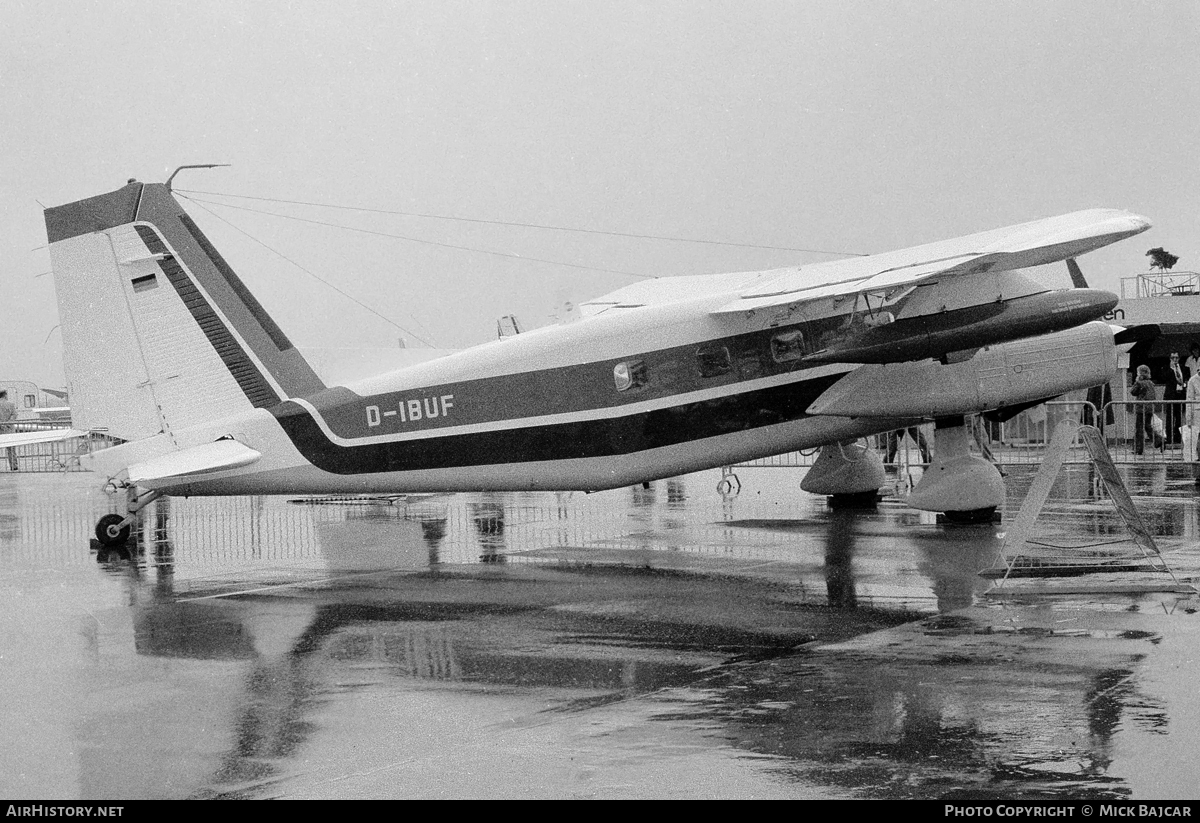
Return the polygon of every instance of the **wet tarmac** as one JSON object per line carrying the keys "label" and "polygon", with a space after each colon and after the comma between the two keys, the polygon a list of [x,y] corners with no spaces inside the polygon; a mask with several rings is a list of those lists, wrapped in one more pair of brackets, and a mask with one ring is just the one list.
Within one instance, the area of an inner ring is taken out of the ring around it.
{"label": "wet tarmac", "polygon": [[[93,475],[0,475],[0,796],[40,799],[241,798],[951,798],[1195,799],[1200,793],[1200,712],[1193,687],[1200,679],[1198,600],[1152,572],[1071,579],[1075,588],[1047,595],[1010,580],[997,598],[980,570],[993,566],[1006,523],[948,527],[890,497],[872,510],[836,510],[798,489],[804,469],[740,469],[740,493],[721,496],[717,471],[600,494],[487,494],[306,501],[279,498],[163,499],[148,510],[144,530],[127,552],[100,552],[90,539],[95,520],[114,506]],[[1186,465],[1122,468],[1179,582],[1200,580],[1200,506]],[[1095,498],[1091,469],[1068,466],[1037,526],[1057,539],[1108,540],[1124,531],[1111,506]],[[1005,523],[1016,513],[1032,475],[1013,470]]]}

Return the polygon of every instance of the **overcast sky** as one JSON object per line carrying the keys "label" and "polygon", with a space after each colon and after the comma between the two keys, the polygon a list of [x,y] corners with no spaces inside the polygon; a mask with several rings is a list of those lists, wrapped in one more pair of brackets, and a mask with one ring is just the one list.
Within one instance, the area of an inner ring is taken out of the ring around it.
{"label": "overcast sky", "polygon": [[[181,173],[175,188],[491,220],[839,252],[882,251],[1088,207],[1127,208],[1153,219],[1152,231],[1080,260],[1092,285],[1118,290],[1118,279],[1147,269],[1146,249],[1162,245],[1182,258],[1176,269],[1200,270],[1200,5],[1193,0],[1153,2],[612,2],[226,2],[219,0],[38,3],[0,0],[0,379],[30,379],[50,387],[63,386],[57,317],[41,208],[117,189],[129,178],[160,182],[181,163],[232,163],[231,168]],[[648,276],[750,270],[831,259],[830,255],[623,238],[223,199],[228,203],[366,229],[373,235],[186,201],[185,206],[293,340],[307,346],[393,346],[399,337],[457,348],[492,338],[497,316],[514,312],[528,327],[545,324],[563,300],[584,300]],[[393,321],[387,322],[318,282],[319,276]]]}

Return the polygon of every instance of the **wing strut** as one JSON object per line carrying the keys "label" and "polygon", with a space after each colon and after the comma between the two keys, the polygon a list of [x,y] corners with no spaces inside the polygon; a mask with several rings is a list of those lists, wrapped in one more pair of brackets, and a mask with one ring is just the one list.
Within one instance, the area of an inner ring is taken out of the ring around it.
{"label": "wing strut", "polygon": [[1088,288],[1088,285],[1080,268],[1074,258],[1067,258],[1066,262],[1070,275],[1072,283],[1074,288]]}

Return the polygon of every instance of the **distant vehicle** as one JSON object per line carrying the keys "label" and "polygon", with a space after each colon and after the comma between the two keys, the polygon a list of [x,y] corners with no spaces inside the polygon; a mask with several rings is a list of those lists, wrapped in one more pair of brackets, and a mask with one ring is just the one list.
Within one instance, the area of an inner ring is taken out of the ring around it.
{"label": "distant vehicle", "polygon": [[16,421],[13,428],[16,432],[47,432],[47,437],[41,441],[62,439],[78,435],[82,432],[64,433],[71,423],[71,408],[63,403],[67,398],[67,392],[43,389],[33,382],[26,380],[0,380],[0,388],[7,391],[9,400],[16,406]]}
{"label": "distant vehicle", "polygon": [[819,494],[874,494],[885,481],[880,457],[855,445],[856,439],[937,418],[936,460],[909,499],[918,508],[970,514],[990,510],[1003,501],[1004,485],[993,465],[968,454],[964,414],[1019,408],[1111,379],[1117,365],[1114,329],[1098,320],[1115,307],[1116,295],[1084,287],[1053,291],[1020,269],[1067,261],[1076,274],[1075,257],[1147,230],[1147,219],[1120,210],[1083,211],[879,255],[769,271],[662,278],[630,286],[580,306],[583,317],[340,385],[326,385],[182,208],[166,184],[132,182],[116,191],[45,211],[75,425],[130,441],[86,456],[85,464],[128,492],[127,513],[101,518],[95,533],[104,545],[124,542],[140,509],[160,495],[327,494],[484,490],[598,490],[639,483],[803,448],[823,447],[803,486]]}

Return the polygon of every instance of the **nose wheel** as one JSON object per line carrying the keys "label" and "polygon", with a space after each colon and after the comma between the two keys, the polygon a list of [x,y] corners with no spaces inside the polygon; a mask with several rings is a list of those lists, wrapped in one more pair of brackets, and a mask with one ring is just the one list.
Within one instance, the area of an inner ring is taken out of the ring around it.
{"label": "nose wheel", "polygon": [[111,547],[125,544],[129,539],[131,532],[131,525],[126,522],[127,518],[118,514],[109,514],[101,517],[95,528],[96,539],[102,546]]}
{"label": "nose wheel", "polygon": [[138,495],[136,487],[130,486],[127,490],[127,515],[113,513],[101,517],[97,523],[95,530],[96,539],[102,547],[109,548],[124,545],[129,539],[138,514],[142,509],[162,495],[161,491],[153,490]]}

